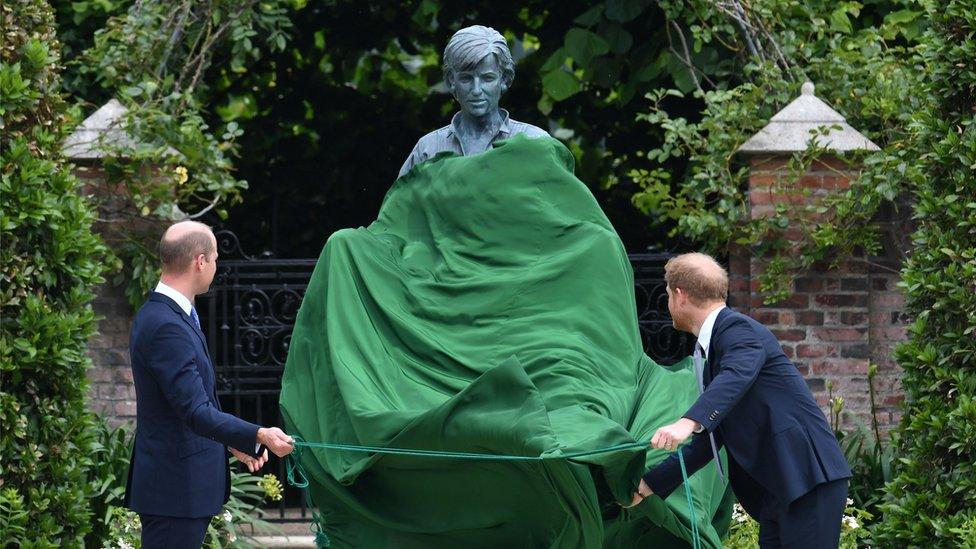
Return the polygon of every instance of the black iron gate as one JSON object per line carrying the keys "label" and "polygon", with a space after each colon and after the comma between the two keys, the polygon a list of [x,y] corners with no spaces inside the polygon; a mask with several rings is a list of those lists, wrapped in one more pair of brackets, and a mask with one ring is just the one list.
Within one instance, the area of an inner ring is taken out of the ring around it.
{"label": "black iron gate", "polygon": [[666,284],[664,280],[664,267],[671,254],[665,253],[649,253],[645,254],[630,254],[629,259],[634,270],[635,288],[639,328],[645,353],[660,364],[671,364],[692,353],[693,338],[688,333],[676,331],[673,327],[667,304]]}
{"label": "black iron gate", "polygon": [[[316,259],[279,259],[268,257],[251,257],[244,253],[236,236],[231,231],[217,231],[219,257],[218,268],[210,292],[198,298],[198,309],[215,365],[217,380],[217,393],[223,409],[254,423],[267,426],[282,426],[278,403],[280,384],[292,331],[299,307],[315,264]],[[270,522],[295,522],[309,520],[302,491],[286,485],[283,498],[274,509],[267,509]],[[272,471],[285,483],[285,463],[272,454],[265,471]]]}
{"label": "black iron gate", "polygon": [[[281,379],[295,318],[315,264],[316,259],[279,259],[271,257],[251,257],[244,253],[236,236],[231,231],[218,231],[216,235],[220,257],[217,273],[210,292],[199,297],[198,308],[211,352],[214,356],[218,385],[218,396],[224,409],[250,421],[263,425],[282,425],[278,403]],[[690,353],[691,338],[673,329],[668,312],[663,267],[670,254],[634,254],[629,256],[635,271],[635,288],[639,326],[646,353],[660,363],[669,364]],[[273,509],[268,509],[271,522],[292,522],[309,520],[301,490],[286,485],[283,500]],[[276,472],[280,480],[285,478],[284,463],[272,455],[267,470]]]}

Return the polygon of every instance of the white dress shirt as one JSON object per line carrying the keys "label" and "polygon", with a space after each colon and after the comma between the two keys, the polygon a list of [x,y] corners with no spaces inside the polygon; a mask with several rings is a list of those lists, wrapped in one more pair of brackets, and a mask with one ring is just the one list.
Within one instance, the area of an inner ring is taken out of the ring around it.
{"label": "white dress shirt", "polygon": [[726,307],[722,305],[711,311],[706,317],[700,329],[697,342],[701,347],[703,351],[703,357],[707,358],[713,329],[719,312]]}
{"label": "white dress shirt", "polygon": [[178,291],[160,281],[156,286],[155,291],[168,297],[175,301],[185,313],[189,316],[192,308],[192,303],[187,297]]}
{"label": "white dress shirt", "polygon": [[[707,359],[712,332],[719,312],[726,307],[722,305],[711,311],[706,317],[699,331],[699,335],[696,343],[702,348],[702,360]],[[696,434],[705,431],[702,425],[698,424],[694,431]]]}

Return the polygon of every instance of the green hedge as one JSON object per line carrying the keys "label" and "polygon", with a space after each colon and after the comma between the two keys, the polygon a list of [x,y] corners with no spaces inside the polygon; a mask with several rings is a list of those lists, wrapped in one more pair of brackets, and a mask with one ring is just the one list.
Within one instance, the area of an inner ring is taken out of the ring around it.
{"label": "green hedge", "polygon": [[89,204],[80,197],[80,185],[60,158],[64,105],[59,93],[59,50],[51,7],[45,2],[30,0],[5,0],[2,5],[3,39],[0,63],[0,116],[3,120],[0,230],[0,440],[0,538],[6,544],[36,547],[80,546],[92,520],[87,498],[94,492],[87,475],[91,462],[93,416],[86,409],[85,398],[88,387],[84,370],[90,366],[85,347],[96,326],[90,305],[94,286],[101,281],[103,247],[92,231],[93,216]]}
{"label": "green hedge", "polygon": [[914,236],[915,248],[902,274],[908,310],[916,319],[910,330],[910,339],[896,353],[905,373],[903,384],[909,401],[897,433],[899,459],[897,476],[886,487],[884,519],[875,532],[880,547],[976,547],[976,60],[976,5],[970,0],[956,0],[929,5],[931,25],[924,38],[919,69],[926,76],[929,107],[916,115],[913,126],[919,170],[915,182],[917,231]]}

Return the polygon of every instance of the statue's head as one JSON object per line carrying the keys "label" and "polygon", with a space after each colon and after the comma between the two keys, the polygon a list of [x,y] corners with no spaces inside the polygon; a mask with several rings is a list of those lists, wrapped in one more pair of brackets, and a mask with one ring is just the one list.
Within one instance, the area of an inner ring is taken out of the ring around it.
{"label": "statue's head", "polygon": [[514,62],[505,38],[492,28],[476,25],[459,30],[453,35],[444,51],[443,69],[446,85],[463,110],[472,116],[481,117],[498,109],[500,97],[511,85],[514,79]]}

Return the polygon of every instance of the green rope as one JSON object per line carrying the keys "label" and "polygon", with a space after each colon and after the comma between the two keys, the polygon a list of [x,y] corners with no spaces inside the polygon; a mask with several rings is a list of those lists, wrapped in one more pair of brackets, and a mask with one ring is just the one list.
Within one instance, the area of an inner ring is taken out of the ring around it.
{"label": "green rope", "polygon": [[699,535],[698,526],[691,490],[685,463],[683,456],[683,452],[680,448],[677,452],[683,481],[684,488],[689,507],[691,525],[692,529],[692,535],[693,549],[701,549],[701,543]]}
{"label": "green rope", "polygon": [[[591,450],[541,456],[527,456],[398,448],[315,442],[308,442],[299,436],[293,436],[294,450],[286,459],[286,474],[288,483],[295,487],[304,489],[309,486],[309,481],[301,461],[304,448],[323,449],[378,454],[465,460],[498,461],[541,462],[546,460],[561,459],[571,460],[623,450],[642,448],[647,448],[651,442],[632,442]],[[701,549],[697,520],[683,454],[679,449],[678,455],[685,492],[689,505],[692,534],[693,549]],[[331,542],[322,529],[321,518],[315,512],[316,542],[319,547],[328,547]],[[306,499],[309,509],[315,509],[306,489]]]}

